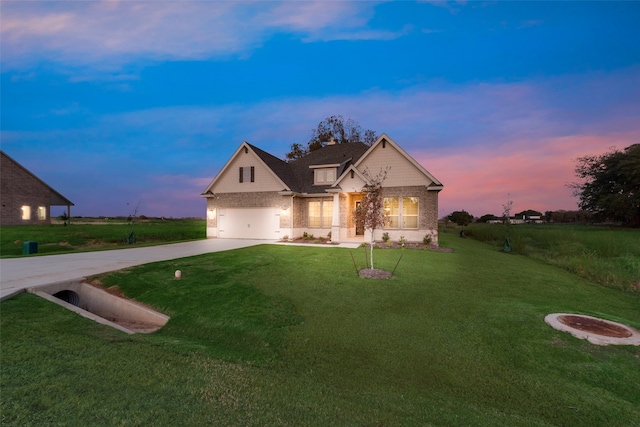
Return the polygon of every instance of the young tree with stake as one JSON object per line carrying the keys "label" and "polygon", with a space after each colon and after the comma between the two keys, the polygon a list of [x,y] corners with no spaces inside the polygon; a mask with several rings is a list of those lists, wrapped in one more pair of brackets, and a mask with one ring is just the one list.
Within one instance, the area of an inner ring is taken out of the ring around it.
{"label": "young tree with stake", "polygon": [[376,176],[372,176],[368,169],[363,170],[363,174],[367,179],[368,183],[363,188],[364,197],[360,205],[354,213],[357,223],[365,229],[370,231],[370,263],[371,269],[374,269],[373,257],[374,239],[375,230],[384,226],[387,221],[383,205],[382,188],[382,184],[386,178],[389,168],[380,171]]}

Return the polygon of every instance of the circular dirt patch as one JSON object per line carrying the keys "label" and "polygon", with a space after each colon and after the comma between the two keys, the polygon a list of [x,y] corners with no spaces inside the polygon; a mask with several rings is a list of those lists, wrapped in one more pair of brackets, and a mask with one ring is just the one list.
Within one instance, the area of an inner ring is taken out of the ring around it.
{"label": "circular dirt patch", "polygon": [[609,337],[622,338],[627,338],[632,336],[632,332],[628,329],[606,321],[582,316],[568,315],[558,316],[558,320],[562,323],[566,325],[579,330]]}
{"label": "circular dirt patch", "polygon": [[378,279],[387,279],[393,276],[392,275],[391,273],[383,270],[375,269],[363,269],[359,271],[360,278],[361,277],[365,278]]}
{"label": "circular dirt patch", "polygon": [[558,313],[545,316],[545,322],[556,329],[570,333],[578,338],[585,339],[594,344],[601,345],[615,344],[622,345],[633,345],[640,346],[640,332],[629,326],[618,323],[597,318],[590,316],[573,314]]}

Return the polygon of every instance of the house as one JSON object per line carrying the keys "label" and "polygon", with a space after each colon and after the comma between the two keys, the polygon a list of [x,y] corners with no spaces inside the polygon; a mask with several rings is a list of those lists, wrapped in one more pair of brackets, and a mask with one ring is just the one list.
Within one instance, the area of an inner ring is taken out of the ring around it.
{"label": "house", "polygon": [[438,195],[444,186],[387,135],[383,135],[370,146],[360,143],[337,144],[333,142],[322,148],[296,160],[286,162],[246,142],[242,143],[201,195],[207,199],[207,238],[293,239],[307,234],[319,237],[331,236],[332,242],[368,240],[364,230],[356,227],[353,212],[363,199],[362,189],[367,182],[366,171],[373,177],[388,167],[387,176],[383,183],[384,207],[389,221],[383,230],[376,230],[375,240],[381,239],[382,233],[387,232],[391,240],[399,240],[402,235],[407,241],[422,241],[427,235],[437,244]]}
{"label": "house", "polygon": [[70,208],[74,204],[9,156],[5,152],[0,150],[0,198],[1,202],[0,219],[0,225],[45,224],[50,224],[50,206],[67,206],[66,214],[70,218]]}

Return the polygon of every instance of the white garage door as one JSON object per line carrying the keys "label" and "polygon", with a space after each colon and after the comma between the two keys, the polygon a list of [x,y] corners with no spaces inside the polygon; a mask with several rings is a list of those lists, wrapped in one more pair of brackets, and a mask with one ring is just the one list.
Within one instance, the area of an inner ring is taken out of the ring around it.
{"label": "white garage door", "polygon": [[219,209],[218,218],[218,230],[220,238],[261,239],[280,239],[279,229],[280,225],[280,210],[277,208],[237,208],[235,209]]}

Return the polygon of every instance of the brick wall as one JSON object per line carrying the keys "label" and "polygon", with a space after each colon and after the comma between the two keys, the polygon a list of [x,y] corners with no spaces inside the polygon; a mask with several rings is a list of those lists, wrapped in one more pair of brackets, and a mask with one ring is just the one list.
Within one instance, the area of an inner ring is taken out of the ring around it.
{"label": "brick wall", "polygon": [[[0,225],[45,224],[50,224],[50,206],[52,194],[51,189],[45,185],[38,179],[7,157],[2,154],[0,166],[0,199],[1,203],[0,220]],[[30,210],[30,219],[22,220],[22,206],[28,206]],[[45,207],[46,218],[43,220],[38,219],[38,207]]]}

